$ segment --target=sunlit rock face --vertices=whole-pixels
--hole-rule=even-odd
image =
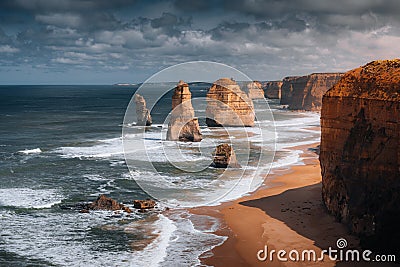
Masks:
[[[399,124],[400,114],[400,60],[375,61],[346,73],[323,97],[321,116],[321,130],[320,161],[322,172],[322,196],[327,209],[340,220],[348,224],[353,232],[361,235],[368,242],[386,246],[392,241],[400,238],[398,227],[400,223],[400,153],[399,144],[400,128]]]
[[[216,148],[213,159],[213,166],[217,168],[229,168],[227,167],[234,168],[239,168],[241,167],[237,160],[236,155],[231,145],[227,144],[221,144],[216,147]]]
[[[223,78],[214,82],[207,95],[206,122],[209,127],[230,126],[243,126],[250,127],[254,126],[254,119],[255,119],[253,102],[234,80],[227,78]]]
[[[149,111],[146,106],[146,102],[143,96],[136,94],[134,100],[136,106],[137,124],[137,125],[142,126],[150,126],[152,123],[152,119]]]
[[[172,111],[170,121],[168,127],[167,140],[174,141],[187,141],[198,142],[202,140],[202,133],[201,135],[198,119],[194,117],[195,115],[193,107],[191,101],[191,93],[188,84],[182,81],[180,81],[176,87],[174,93],[172,97]]]

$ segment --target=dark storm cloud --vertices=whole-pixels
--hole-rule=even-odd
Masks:
[[[400,4],[393,0],[337,1],[285,0],[280,1],[238,0],[185,1],[181,0],[160,1],[100,0],[0,0],[0,66],[27,66],[61,72],[72,67],[94,72],[128,70],[139,72],[147,71],[146,76],[164,66],[191,60],[211,60],[231,64],[264,79],[269,78],[276,79],[284,76],[314,71],[328,71],[343,70],[376,57],[397,56],[400,52],[396,45],[400,40],[399,20]]]
[[[300,0],[282,0],[278,1],[274,0],[269,1],[261,0],[225,0],[224,4],[227,9],[259,19],[269,20],[279,22],[283,17],[295,29],[298,19],[298,15],[308,19],[310,23],[313,23],[315,27],[319,27],[324,30],[330,27],[337,29],[342,29],[362,30],[381,26],[389,21],[396,20],[400,20],[399,14],[400,12],[400,3],[396,0],[389,0],[385,1],[379,0],[356,0],[350,1],[346,0],[328,1]]]
[[[125,7],[134,4],[139,1],[131,0],[66,0],[4,0],[0,2],[0,6],[3,10],[14,11],[25,10],[30,11],[34,13],[53,12],[75,12],[73,11],[83,12],[108,9]]]

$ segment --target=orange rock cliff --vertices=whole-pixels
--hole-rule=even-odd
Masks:
[[[174,93],[172,97],[172,109],[170,121],[168,125],[167,140],[174,141],[189,141],[198,142],[202,140],[202,133],[201,135],[198,119],[194,117],[195,113],[191,101],[191,93],[188,84],[180,80],[178,84],[175,88]]]
[[[322,196],[327,209],[339,219],[349,225],[352,232],[360,235],[362,241],[369,246],[375,245],[380,248],[398,247],[397,243],[400,237],[399,227],[400,223],[400,133],[400,59],[392,60],[374,61],[366,65],[350,71],[324,95],[322,102],[321,121],[321,129],[320,161],[322,173]]]

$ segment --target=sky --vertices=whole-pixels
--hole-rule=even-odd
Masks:
[[[212,61],[229,65],[243,72],[255,80],[278,80],[290,75],[304,75],[315,72],[340,72],[349,70],[377,59],[399,58],[400,52],[400,2],[396,0],[283,0],[279,1],[261,0],[170,0],[164,1],[114,0],[1,0],[0,5],[0,84],[110,84],[124,82],[135,83],[142,82],[159,71],[172,65],[192,61]]]

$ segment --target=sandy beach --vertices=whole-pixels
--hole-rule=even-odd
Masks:
[[[267,245],[269,251],[283,249],[288,252],[293,249],[298,251],[314,249],[319,257],[321,250],[331,247],[336,250],[336,240],[344,237],[348,243],[347,248],[359,248],[359,241],[355,237],[350,235],[345,226],[335,221],[334,217],[330,216],[326,211],[321,200],[321,172],[317,154],[309,150],[319,144],[313,144],[292,148],[298,150],[303,150],[302,158],[304,165],[292,166],[288,169],[280,169],[269,175],[265,181],[263,186],[250,195],[231,202],[228,202],[216,207],[205,207],[192,209],[192,213],[203,214],[219,217],[223,222],[221,229],[215,234],[228,236],[227,242],[213,249],[211,253],[205,253],[201,260],[204,264],[212,266],[335,266],[336,262],[331,260],[325,255],[323,262],[297,262],[289,261],[285,262],[279,261],[276,257],[271,261],[260,261],[257,257],[257,253]],[[348,262],[337,264],[341,266],[356,266]]]

